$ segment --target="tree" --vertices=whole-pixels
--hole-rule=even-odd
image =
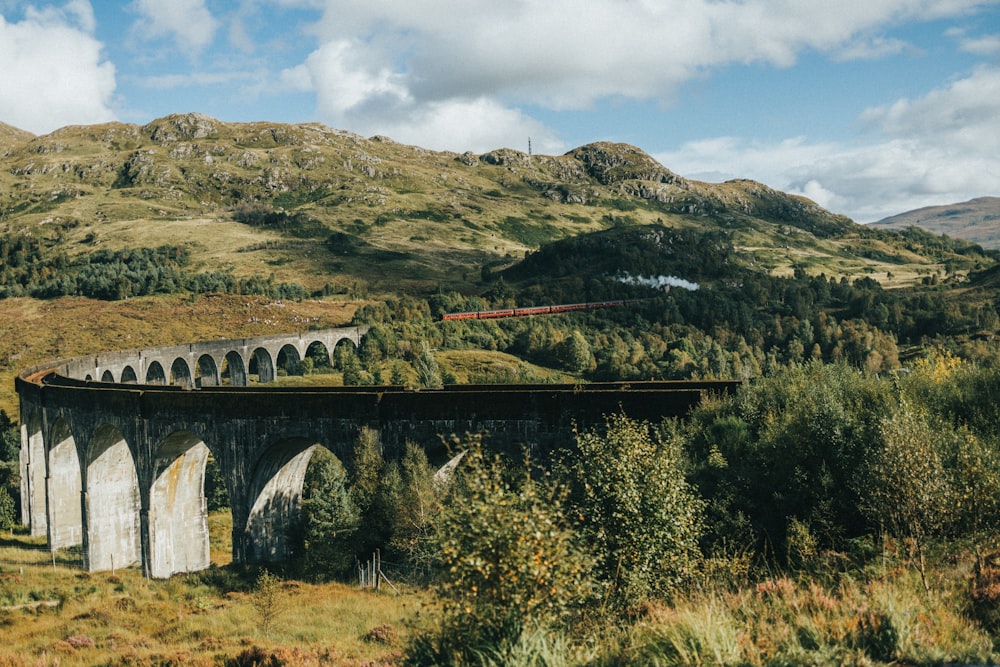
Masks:
[[[562,463],[562,473],[572,488],[568,509],[597,555],[597,578],[605,586],[605,601],[615,607],[628,608],[649,597],[669,597],[691,580],[700,563],[699,539],[703,503],[685,479],[680,449],[674,440],[663,437],[648,424],[619,414],[607,416],[604,431],[594,429],[578,433],[576,437],[577,449]]]
[[[356,548],[359,555],[367,556],[375,549],[383,546],[389,541],[391,530],[390,525],[389,510],[384,501],[387,492],[384,490],[386,465],[383,455],[379,432],[371,427],[363,427],[359,432],[353,451],[349,475],[351,500],[358,513],[359,523],[358,538]]]
[[[421,388],[432,389],[438,389],[442,387],[443,383],[439,367],[426,341],[422,341],[419,353],[414,358],[414,365],[418,375],[418,383]]]
[[[324,448],[317,448],[314,452],[307,470],[303,491],[302,510],[304,562],[306,571],[320,578],[342,575],[353,565],[355,553],[355,539],[359,526],[359,513],[347,488],[347,474],[338,458]]]
[[[275,620],[285,610],[285,602],[282,598],[281,591],[281,582],[279,577],[264,569],[258,576],[250,595],[251,602],[260,620],[260,628],[263,635],[268,636]]]
[[[562,342],[559,347],[559,358],[566,369],[576,373],[582,373],[589,370],[592,362],[591,347],[582,333],[578,330],[574,330],[571,335]]]
[[[0,486],[0,530],[9,530],[18,524],[16,513],[17,508],[14,500],[11,496],[6,487]]]
[[[431,526],[431,520],[440,507],[440,499],[443,494],[440,486],[434,483],[435,468],[429,464],[425,451],[417,445],[407,442],[403,457],[398,466],[393,465],[385,474],[383,487],[391,521],[391,546],[406,555],[410,560],[421,566],[426,559],[426,542]]]

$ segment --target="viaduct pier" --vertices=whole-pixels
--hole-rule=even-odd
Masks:
[[[332,354],[338,345],[359,345],[366,329],[353,327],[286,335],[196,343],[188,345],[109,353],[49,363],[24,372],[14,381],[20,402],[22,519],[34,535],[45,535],[52,550],[82,545],[85,568],[94,571],[140,565],[147,576],[160,578],[209,567],[209,544],[204,486],[208,458],[216,460],[229,493],[233,524],[233,559],[237,562],[273,562],[289,555],[288,530],[297,519],[306,467],[315,448],[324,446],[349,466],[355,440],[362,427],[378,430],[386,459],[401,456],[407,441],[422,445],[433,459],[445,455],[444,437],[483,432],[490,447],[544,450],[571,437],[573,428],[603,423],[604,415],[617,412],[652,421],[687,414],[707,392],[731,392],[736,382],[655,382],[566,385],[456,385],[437,390],[410,390],[396,386],[362,387],[269,387],[283,365],[296,363],[309,354]]]

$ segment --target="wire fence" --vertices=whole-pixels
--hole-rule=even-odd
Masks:
[[[363,562],[358,561],[356,567],[358,587],[381,590],[384,585],[398,594],[400,585],[419,585],[426,577],[428,573],[424,568],[419,568],[409,564],[394,563],[382,560],[380,550],[376,550],[369,559]]]
[[[7,571],[29,567],[50,567],[54,569],[60,568],[77,570],[84,569],[84,560],[82,547],[76,547],[52,551],[47,545],[35,543],[33,538],[12,533],[0,534],[0,571]]]

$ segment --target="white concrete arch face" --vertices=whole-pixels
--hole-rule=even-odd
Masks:
[[[55,550],[83,544],[82,474],[79,456],[76,444],[69,426],[64,420],[60,419],[53,424],[49,438],[48,463],[49,474],[47,480],[48,502],[48,538],[50,549]]]
[[[101,426],[94,434],[88,451],[85,484],[85,497],[87,522],[85,543],[88,570],[101,571],[130,566],[141,561],[140,522],[140,495],[135,461],[128,445],[119,431],[112,426]]]
[[[291,555],[290,532],[299,526],[303,483],[310,459],[314,450],[319,445],[304,439],[292,439],[277,442],[259,461],[254,477],[254,497],[246,528],[249,545],[248,554],[250,562],[269,562],[281,560]]]
[[[204,487],[206,463],[209,457],[209,449],[199,437],[187,432],[178,432],[169,436],[159,445],[156,455],[155,477],[150,496],[149,528],[150,556],[149,572],[153,578],[166,578],[176,573],[200,571],[210,566],[210,548]]]
[[[47,534],[46,478],[47,474],[46,467],[44,439],[39,414],[33,411],[22,419],[21,432],[21,446],[19,456],[19,464],[21,476],[22,524],[29,526],[31,536],[43,536]]]

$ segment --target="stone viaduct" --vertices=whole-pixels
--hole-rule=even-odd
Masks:
[[[15,382],[20,401],[22,519],[34,535],[45,535],[52,550],[82,545],[85,567],[93,572],[140,564],[146,576],[161,578],[209,567],[209,543],[204,489],[206,464],[211,456],[218,464],[228,491],[233,521],[233,559],[237,562],[276,561],[289,555],[288,531],[298,516],[305,470],[315,447],[324,446],[347,464],[359,431],[366,426],[378,430],[386,459],[400,456],[407,441],[420,444],[433,459],[444,460],[444,439],[454,434],[485,433],[491,446],[545,449],[570,439],[574,427],[601,423],[605,414],[622,411],[635,418],[653,420],[686,414],[707,392],[732,390],[734,382],[658,382],[569,385],[457,385],[438,390],[409,390],[402,387],[268,387],[280,368],[293,366],[308,353],[331,355],[338,344],[359,345],[364,328],[344,328],[287,335],[195,343],[181,346],[108,353],[45,364],[22,373]]]

